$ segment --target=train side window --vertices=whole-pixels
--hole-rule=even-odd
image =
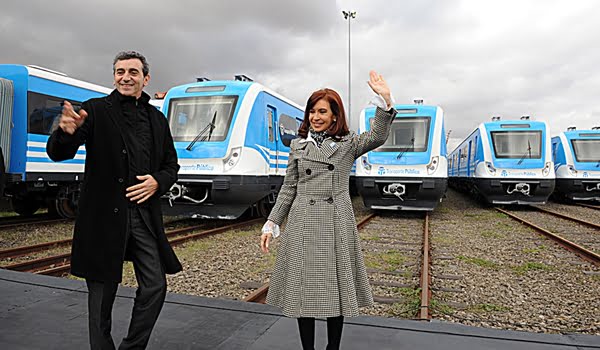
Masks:
[[[52,133],[52,127],[56,118],[60,116],[64,99],[52,96],[32,92],[28,92],[28,132],[36,134],[49,135]],[[81,104],[78,102],[70,101],[75,109],[80,108]]]
[[[274,140],[273,120],[274,111],[273,110],[271,107],[267,107],[267,113],[266,118],[267,116],[268,132],[268,138],[269,142],[273,142]]]
[[[279,127],[280,137],[283,144],[287,147],[289,147],[293,139],[297,138],[297,131],[299,126],[296,118],[290,116],[285,114],[281,114],[279,121]]]

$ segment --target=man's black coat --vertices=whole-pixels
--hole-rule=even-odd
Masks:
[[[79,202],[79,213],[75,224],[71,263],[71,271],[73,275],[99,281],[111,281],[120,282],[122,278],[122,266],[125,259],[129,199],[125,198],[128,175],[128,151],[121,133],[121,126],[124,117],[121,111],[119,99],[116,89],[109,96],[89,100],[83,103],[82,107],[88,114],[85,121],[73,135],[66,134],[59,127],[50,137],[47,144],[47,153],[52,160],[59,161],[73,158],[79,146],[85,143],[86,151],[85,172]],[[166,118],[155,108],[147,104],[153,139],[153,148],[151,154],[150,173],[158,183],[159,187],[156,193],[147,201],[150,209],[153,228],[157,235],[157,240],[160,254],[166,273],[175,273],[181,271],[182,267],[166,238],[164,231],[159,197],[167,191],[176,180],[179,167],[173,141]]]

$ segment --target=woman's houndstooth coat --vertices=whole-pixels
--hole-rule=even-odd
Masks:
[[[279,225],[287,218],[287,223],[278,250],[275,268],[270,280],[267,303],[280,307],[287,317],[315,317],[358,316],[360,307],[372,305],[373,300],[364,261],[349,192],[349,175],[354,161],[361,155],[383,144],[388,136],[391,123],[396,113],[393,109],[387,112],[378,107],[371,131],[358,135],[352,132],[338,141],[328,138],[324,140],[320,148],[304,139],[296,139],[292,141],[286,176],[275,205],[268,218]]]

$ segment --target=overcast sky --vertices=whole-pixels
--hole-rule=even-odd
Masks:
[[[444,108],[446,129],[451,131],[450,149],[482,122],[497,114],[508,120],[526,114],[549,123],[553,135],[573,124],[580,129],[600,125],[600,0],[464,0],[415,0],[411,1],[369,0],[224,0],[168,1],[114,0],[92,1],[66,0],[3,0],[0,15],[0,63],[34,64],[63,72],[73,77],[106,86],[112,86],[112,59],[118,51],[132,49],[142,52],[150,62],[152,79],[147,91],[152,94],[203,76],[213,80],[232,78],[234,74],[245,74],[303,106],[313,90],[324,87],[336,89],[347,103],[348,87],[348,24],[340,10],[351,9],[358,13],[351,23],[352,126],[356,129],[358,114],[371,97],[367,83],[369,69],[375,69],[386,78],[398,103],[411,103],[415,97]]]

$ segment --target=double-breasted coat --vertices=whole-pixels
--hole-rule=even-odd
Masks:
[[[358,316],[360,307],[372,305],[373,300],[364,262],[349,191],[349,175],[354,161],[361,155],[383,144],[387,138],[396,110],[385,111],[378,107],[371,131],[357,135],[352,132],[337,141],[331,138],[325,139],[320,147],[304,139],[296,139],[292,141],[285,179],[268,219],[280,225],[287,216],[287,223],[278,249],[275,267],[270,280],[267,303],[280,307],[287,317],[315,317]]]
[[[121,282],[126,249],[126,238],[128,227],[128,208],[130,201],[125,197],[129,170],[128,161],[128,149],[121,132],[124,117],[121,110],[116,90],[108,96],[89,100],[83,103],[82,107],[88,114],[86,119],[73,135],[66,134],[59,127],[50,137],[47,144],[47,152],[52,160],[59,161],[73,158],[79,146],[85,143],[86,151],[85,171],[78,205],[79,211],[75,224],[72,248],[71,271],[73,275],[98,281]],[[181,271],[182,267],[166,238],[163,227],[161,206],[159,197],[167,191],[176,180],[179,167],[176,153],[167,121],[163,114],[146,102],[152,135],[152,150],[150,158],[151,174],[158,183],[158,190],[147,202],[151,215],[151,226],[156,236],[160,256],[166,273],[174,273]]]

